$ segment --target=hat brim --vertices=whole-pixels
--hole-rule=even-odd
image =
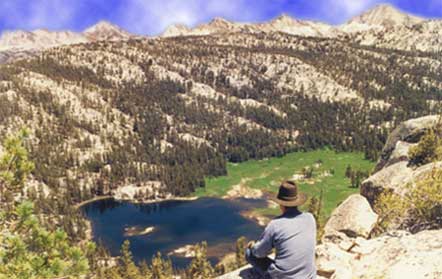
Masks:
[[[270,200],[271,200],[276,203],[283,206],[290,207],[298,206],[302,205],[306,202],[307,198],[307,195],[303,193],[298,193],[297,198],[297,199],[290,201],[279,199],[274,195],[270,196]]]

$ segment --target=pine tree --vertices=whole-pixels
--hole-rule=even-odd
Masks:
[[[170,260],[164,260],[162,257],[160,252],[158,252],[156,256],[152,259],[151,265],[152,279],[172,279],[173,277],[173,273],[172,264]]]
[[[349,178],[351,177],[352,169],[350,165],[348,165],[345,172],[345,177]]]
[[[246,263],[245,255],[246,243],[246,239],[245,237],[241,237],[237,240],[236,245],[236,255],[235,253],[236,259],[236,264],[237,268],[244,266]]]
[[[141,275],[139,270],[135,263],[133,261],[132,252],[131,254],[130,248],[130,244],[129,240],[125,240],[121,248],[120,269],[119,273],[123,278],[132,279],[141,279]]]
[[[200,279],[208,279],[213,278],[214,270],[210,263],[207,259],[207,242],[202,242],[201,244],[197,244],[194,248],[195,256],[189,266],[186,273],[189,278]]]
[[[28,175],[29,175],[34,168],[34,164],[28,159],[28,152],[25,146],[25,142],[28,136],[28,133],[26,129],[22,129],[17,135],[7,137],[3,144],[5,151],[0,158],[0,205],[7,201],[3,200],[5,196],[12,196],[18,193],[22,188]]]
[[[153,277],[152,272],[149,267],[146,261],[144,259],[140,264],[140,272],[143,279],[149,279]]]
[[[315,217],[317,228],[317,239],[320,240],[322,236],[323,232],[324,222],[322,214],[323,200],[323,190],[321,189],[319,197],[314,196],[309,199],[306,205],[307,209],[307,211],[311,213]]]
[[[64,277],[69,278],[77,278],[89,272],[88,255],[93,253],[94,245],[87,245],[80,247],[73,246],[69,241],[66,233],[60,229],[52,231],[43,228],[34,213],[34,208],[32,203],[28,202],[23,202],[16,207],[14,214],[9,215],[14,217],[6,217],[6,225],[0,223],[0,242],[2,245],[0,248],[0,278],[27,278],[31,279]]]

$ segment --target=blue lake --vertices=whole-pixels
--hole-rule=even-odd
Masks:
[[[209,247],[208,252],[208,257],[213,264],[217,263],[226,253],[235,251],[235,242],[239,237],[244,236],[249,239],[255,239],[259,236],[263,229],[254,222],[241,216],[241,212],[257,206],[262,206],[263,201],[241,200],[225,200],[213,198],[201,198],[193,201],[167,201],[150,204],[134,204],[127,202],[119,202],[112,200],[104,200],[93,202],[82,207],[83,212],[92,224],[94,240],[102,243],[110,252],[113,256],[118,255],[122,243],[127,239],[131,241],[131,249],[136,261],[146,259],[149,263],[153,255],[159,251],[165,256],[177,249],[186,245],[207,241]],[[138,236],[125,236],[125,229],[133,226],[146,227],[154,227],[154,231],[150,234]],[[185,268],[191,259],[175,255],[169,255],[176,268]]]

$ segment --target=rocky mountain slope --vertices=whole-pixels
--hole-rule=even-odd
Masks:
[[[298,20],[286,15],[282,15],[268,22],[255,24],[237,23],[231,22],[221,18],[216,18],[209,23],[200,25],[192,29],[182,25],[173,25],[167,28],[161,37],[188,36],[196,36],[214,34],[238,32],[245,33],[262,33],[281,32],[293,35],[319,37],[333,37],[339,32],[333,28],[333,27],[323,23],[304,20]]]
[[[126,40],[130,38],[135,38],[136,36],[125,31],[117,26],[105,21],[101,21],[95,25],[88,28],[83,32],[81,33],[69,31],[51,31],[44,29],[40,29],[32,31],[24,31],[20,30],[16,31],[7,31],[3,32],[0,38],[0,63],[3,63],[11,61],[24,57],[28,57],[43,50],[63,45],[68,45],[108,40],[112,41],[119,40]]]
[[[70,31],[51,31],[44,29],[38,29],[34,31],[5,31],[0,38],[0,50],[9,50],[13,49],[18,50],[32,50],[30,49],[40,50],[62,45],[67,45],[91,42],[105,40],[121,40],[128,39],[134,36],[117,26],[105,21],[101,21],[95,25],[88,28],[82,33],[78,33]]]
[[[418,168],[409,166],[409,159],[406,150],[421,139],[423,134],[429,129],[435,128],[441,116],[428,116],[407,121],[398,126],[389,137],[376,171],[373,175],[363,182],[360,194],[351,195],[333,211],[332,215],[325,226],[322,242],[316,249],[316,261],[319,278],[331,278],[335,279],[354,278],[418,278],[437,279],[442,275],[442,241],[440,237],[442,230],[422,227],[414,231],[413,224],[411,227],[402,222],[396,223],[380,236],[373,237],[373,230],[381,217],[374,210],[373,201],[378,199],[381,194],[392,191],[402,196],[409,187],[419,187],[415,184],[429,176],[436,170],[442,171],[442,162],[429,163]],[[250,266],[240,269],[220,277],[220,279],[253,278],[250,272]],[[442,219],[432,221],[439,222],[440,229]],[[396,170],[397,165],[401,170]]]
[[[231,22],[222,18],[215,18],[210,22],[191,28],[180,24],[170,26],[163,32],[162,37],[202,36],[229,33],[273,33],[282,32],[292,35],[323,38],[336,38],[357,44],[402,50],[438,51],[442,43],[442,20],[429,20],[410,15],[398,10],[391,5],[381,4],[351,19],[345,24],[338,26],[334,26],[319,22],[295,19],[287,15],[282,15],[270,21],[261,23],[239,23]],[[0,38],[0,63],[11,61],[51,47],[104,40],[125,40],[138,37],[108,22],[102,21],[80,33],[68,31],[59,31],[37,30],[31,32],[27,31],[5,31]]]
[[[424,22],[425,20],[421,18],[411,15],[406,14],[396,9],[392,6],[387,4],[380,4],[374,8],[361,14],[361,15],[355,17],[342,26],[340,27],[342,31],[351,33],[352,32],[358,32],[365,31],[371,29],[375,29],[380,30],[390,28],[397,26],[406,26],[410,27],[417,24]]]
[[[70,189],[73,200],[78,201],[99,194],[108,194],[115,187],[132,184],[140,186],[161,180],[170,194],[183,195],[202,185],[204,176],[224,174],[226,160],[237,162],[249,159],[280,155],[292,150],[331,146],[338,150],[362,150],[368,158],[376,158],[388,131],[402,120],[440,111],[442,80],[439,74],[441,65],[436,52],[400,51],[361,46],[334,38],[299,37],[283,33],[224,33],[216,35],[166,38],[140,38],[125,40],[108,40],[51,48],[31,58],[0,66],[0,138],[24,125],[30,128],[34,138],[31,153],[38,168],[34,173],[36,180],[46,186],[45,191]],[[102,32],[98,26],[87,33]],[[112,30],[102,36],[116,37]]]
[[[169,27],[162,35],[163,37],[184,36],[194,36],[237,32],[244,33],[263,33],[281,32],[293,35],[302,36],[308,36],[322,38],[337,38],[359,44],[394,49],[405,50],[438,51],[442,43],[441,20],[428,20],[404,13],[390,5],[384,4],[380,4],[343,24],[339,26],[333,26],[318,22],[295,19],[287,15],[282,15],[268,22],[254,24],[230,22],[224,19],[219,18],[215,19],[209,23],[200,25],[192,29],[182,25],[174,25]]]

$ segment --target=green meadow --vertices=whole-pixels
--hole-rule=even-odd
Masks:
[[[323,192],[323,211],[324,217],[328,217],[335,207],[351,194],[359,192],[359,189],[351,187],[350,179],[345,177],[345,171],[348,165],[354,169],[371,171],[375,163],[364,159],[363,153],[337,152],[329,149],[325,149],[308,152],[299,152],[291,153],[279,158],[272,158],[261,160],[252,160],[237,164],[228,163],[228,175],[220,177],[206,179],[206,187],[197,190],[196,195],[200,197],[206,196],[215,197],[223,197],[233,186],[241,183],[248,187],[265,191],[276,192],[281,181],[285,179],[291,179],[294,175],[298,175],[302,173],[302,169],[306,167],[313,169],[313,174],[311,179],[302,179],[297,181],[301,191],[305,192],[308,196],[319,196],[321,188]],[[258,208],[256,211],[264,215],[272,216],[278,213],[278,209],[270,208]]]

